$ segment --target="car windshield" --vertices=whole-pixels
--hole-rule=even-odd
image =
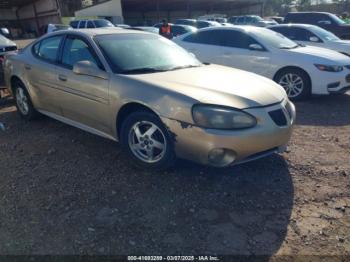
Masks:
[[[268,46],[271,46],[275,48],[284,49],[293,49],[298,47],[299,45],[281,34],[268,29],[259,28],[259,29],[254,30],[253,34],[257,39],[260,42]]]
[[[221,26],[221,24],[220,23],[215,21],[210,21],[212,22],[209,22],[211,26]]]
[[[336,41],[341,39],[337,37],[337,36],[330,32],[322,28],[318,27],[312,27],[312,31],[319,37],[323,40],[328,41]]]
[[[263,19],[259,16],[252,16],[253,20],[253,21],[260,22],[258,21],[263,21]]]
[[[345,24],[347,23],[334,14],[329,14],[329,15],[333,20],[336,24]]]
[[[196,67],[201,66],[201,63],[194,57],[186,51],[171,41],[158,35],[146,34],[130,34],[118,34],[100,35],[95,37],[95,40],[101,49],[112,69],[114,73],[129,74],[135,74],[150,73],[174,70],[185,68]]]
[[[105,27],[114,27],[114,26],[110,21],[106,20],[95,20],[94,22],[97,28],[98,26],[98,28]]]

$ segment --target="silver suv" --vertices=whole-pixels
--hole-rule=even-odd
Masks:
[[[115,27],[111,22],[105,19],[86,19],[82,20],[75,20],[70,22],[70,26],[75,29],[83,29],[87,28],[89,29],[98,28]]]

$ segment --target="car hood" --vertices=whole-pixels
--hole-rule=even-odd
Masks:
[[[0,36],[0,47],[11,46],[16,46],[16,44],[12,41],[1,35]]]
[[[265,106],[278,103],[287,98],[286,94],[283,88],[267,78],[259,76],[255,74],[240,70],[217,65],[209,65],[205,66],[158,73],[137,75],[129,75],[130,78],[136,79],[150,85],[154,85],[162,88],[169,89],[173,91],[192,98],[201,103],[215,104],[243,109],[245,108]]]
[[[350,47],[350,40],[335,40],[337,41],[333,41],[330,43],[344,46],[346,46]]]
[[[329,49],[311,46],[307,46],[288,50],[286,51],[290,52],[303,55],[303,56],[308,55],[313,57],[319,60],[324,60],[324,62],[328,62],[336,65],[337,64],[342,65],[346,64],[346,65],[350,64],[350,58],[336,51],[334,51]],[[317,62],[321,62],[319,61],[314,61]]]

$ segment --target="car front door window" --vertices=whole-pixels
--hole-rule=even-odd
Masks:
[[[95,65],[99,65],[98,64],[91,51],[87,43],[81,39],[78,38],[68,37],[65,42],[62,57],[62,63],[63,65],[72,69],[74,65],[75,64],[80,61],[89,61],[95,64]]]
[[[260,45],[257,41],[248,35],[244,33],[237,31],[229,30],[231,31],[225,32],[223,30],[222,34],[225,34],[225,37],[223,39],[223,46],[228,47],[244,49],[250,49],[250,45],[254,44],[258,44]]]
[[[210,31],[205,31],[197,33],[194,33],[184,39],[185,42],[197,43],[198,44],[213,45],[220,46],[222,41],[221,42],[220,32],[212,30],[208,30]]]
[[[59,48],[62,38],[62,36],[55,36],[53,37],[47,38],[43,40],[39,43],[34,46],[34,52],[37,56],[38,57],[49,62],[56,62]]]

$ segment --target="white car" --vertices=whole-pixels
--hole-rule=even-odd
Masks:
[[[306,98],[311,94],[319,94],[342,93],[346,92],[349,88],[350,84],[350,58],[337,52],[322,48],[312,47],[303,47],[280,34],[265,28],[246,26],[235,26],[231,27],[224,27],[208,28],[200,30],[196,33],[191,33],[178,37],[173,41],[193,53],[203,62],[225,65],[256,73],[274,80],[284,87],[289,97],[293,99],[301,99]]]
[[[282,34],[292,40],[300,44],[313,46],[326,48],[334,50],[346,55],[350,57],[350,40],[342,40],[338,37],[332,33],[320,27],[314,25],[302,24],[286,24],[282,25],[272,26],[268,28]]]
[[[47,24],[47,25],[42,27],[42,34],[45,34],[54,32],[62,30],[69,30],[73,29],[73,28],[67,25],[59,24]]]
[[[0,34],[0,61],[2,61],[2,57],[7,53],[12,51],[16,51],[17,50],[17,46],[16,43],[10,40],[4,36]]]
[[[1,33],[0,36],[0,81],[2,82],[3,67],[2,65],[4,58],[5,55],[9,53],[14,52],[17,50],[17,44],[12,41],[8,39],[4,36]],[[0,84],[0,100],[2,97],[2,92],[5,87]]]

